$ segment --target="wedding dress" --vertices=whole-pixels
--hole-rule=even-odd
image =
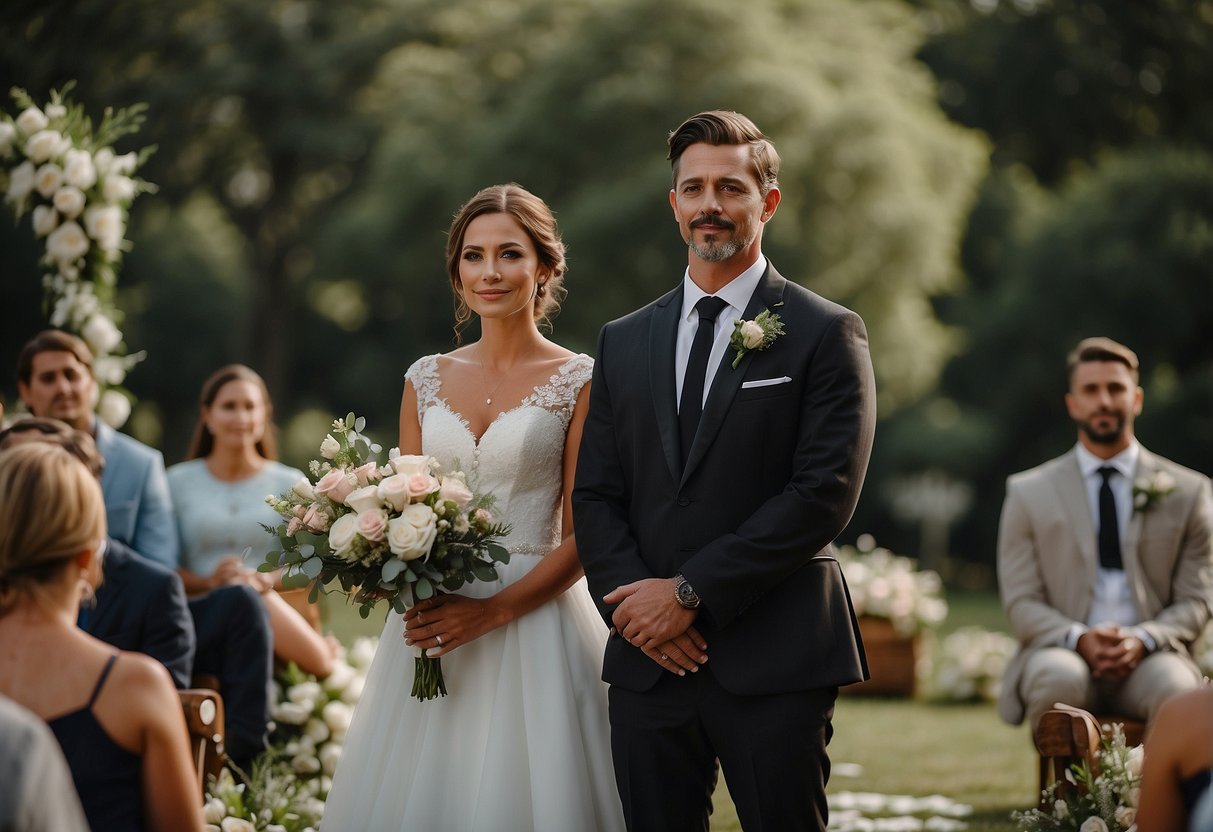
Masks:
[[[624,828],[611,765],[606,687],[599,677],[606,630],[582,578],[569,590],[532,612],[441,657],[448,696],[423,702],[410,697],[416,651],[403,643],[403,618],[389,615],[338,765],[322,822],[324,832],[415,830],[419,832],[613,832]],[[423,453],[436,457],[445,470],[463,470],[473,491],[495,495],[494,514],[513,526],[503,543],[512,554],[496,582],[467,584],[459,594],[485,598],[526,575],[561,539],[562,459],[566,433],[578,392],[591,377],[592,359],[578,354],[513,409],[500,413],[477,442],[466,421],[443,400],[436,356],[421,358],[406,373],[417,393]]]

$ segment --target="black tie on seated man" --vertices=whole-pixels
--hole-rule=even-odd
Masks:
[[[180,577],[173,570],[145,558],[112,537],[107,537],[102,580],[92,603],[82,606],[78,622],[82,630],[120,649],[145,653],[166,666],[179,690],[190,686],[193,673],[216,675],[225,701],[227,754],[244,770],[264,747],[268,716],[268,679],[273,667],[268,620],[256,592],[248,587],[228,587],[187,603]],[[78,458],[100,479],[105,462],[89,435],[55,419],[33,417],[19,420],[0,433],[0,450],[27,441],[41,441],[61,446]]]

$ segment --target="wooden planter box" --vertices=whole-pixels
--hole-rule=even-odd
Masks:
[[[913,698],[916,687],[916,669],[919,647],[919,636],[905,637],[896,632],[888,619],[865,616],[860,616],[859,624],[865,648],[871,677],[868,681],[840,688],[841,693],[850,695]]]

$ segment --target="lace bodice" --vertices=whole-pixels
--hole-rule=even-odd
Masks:
[[[416,392],[423,453],[435,457],[446,471],[462,470],[475,494],[490,493],[496,498],[494,513],[512,526],[512,532],[503,542],[512,553],[542,555],[558,545],[561,535],[562,462],[566,434],[579,390],[591,379],[592,359],[580,353],[567,359],[545,383],[535,388],[519,405],[497,415],[477,442],[466,420],[449,406],[441,394],[442,381],[438,371],[438,355],[427,356],[416,361],[405,374]]]

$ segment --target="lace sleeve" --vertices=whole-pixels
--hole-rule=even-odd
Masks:
[[[406,370],[405,379],[413,384],[416,393],[419,422],[423,421],[425,412],[432,405],[437,402],[441,382],[437,370],[437,355],[428,355],[417,360]]]
[[[537,405],[559,416],[563,425],[567,430],[579,392],[592,377],[593,359],[583,354],[579,354],[571,357],[549,378],[548,382],[535,390],[524,403]]]

